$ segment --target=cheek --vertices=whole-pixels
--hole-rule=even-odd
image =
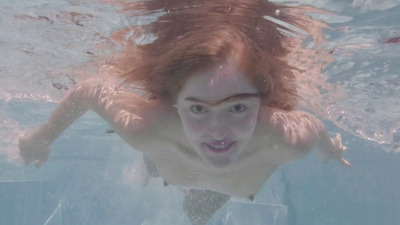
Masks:
[[[205,131],[206,133],[207,128],[205,125],[204,121],[197,119],[195,119],[187,115],[182,115],[181,118],[182,124],[186,133],[187,136],[189,136],[193,137],[202,135]]]
[[[233,122],[231,127],[233,132],[239,135],[251,136],[253,133],[257,123],[257,118],[258,114],[256,113],[252,113],[245,116],[246,117],[239,119],[241,120],[236,120]]]

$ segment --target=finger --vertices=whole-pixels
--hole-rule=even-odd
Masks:
[[[38,154],[37,160],[35,162],[35,166],[38,168],[42,166],[47,160],[48,159],[48,155],[47,153],[43,153],[39,155]]]
[[[352,166],[348,161],[341,157],[340,159],[339,159],[342,164],[349,168],[352,168]]]
[[[35,163],[35,167],[38,168],[42,166],[43,162],[39,160],[38,159]]]

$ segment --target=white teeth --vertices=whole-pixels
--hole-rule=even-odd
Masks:
[[[222,143],[222,145],[215,145],[209,144],[212,148],[219,149],[223,149],[227,147],[228,145],[229,144]]]
[[[234,143],[234,142],[226,144],[221,145],[221,142],[213,144],[208,143],[204,143],[204,144],[207,149],[213,151],[211,152],[219,153],[223,153],[229,151]],[[215,145],[216,144],[218,145]]]
[[[217,146],[211,145],[212,147],[218,149],[222,149],[226,147],[225,145],[223,146]]]

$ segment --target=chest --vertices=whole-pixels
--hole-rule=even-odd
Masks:
[[[200,157],[188,149],[181,149],[177,146],[167,144],[159,148],[160,150],[156,153],[146,154],[153,162],[158,170],[163,180],[174,186],[190,188],[207,189],[212,190],[232,196],[246,198],[257,193],[277,167],[280,165],[273,156],[269,157],[267,153],[250,155],[245,158],[240,158],[235,164],[223,169],[214,168],[204,163]]]
[[[234,163],[225,168],[217,168],[209,165],[186,143],[186,137],[178,120],[170,119],[168,123],[160,130],[168,132],[155,132],[155,134],[140,150],[150,158],[158,170],[163,180],[172,185],[180,187],[204,189],[212,190],[232,196],[246,198],[257,193],[277,167],[278,167],[285,161],[280,155],[276,148],[276,143],[264,143],[265,138],[261,144],[258,138],[250,142],[248,152],[239,157]]]

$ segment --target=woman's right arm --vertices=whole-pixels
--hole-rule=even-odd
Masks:
[[[116,85],[106,84],[105,82],[97,80],[88,80],[74,86],[51,114],[48,120],[40,128],[33,132],[20,137],[19,144],[20,154],[24,160],[25,166],[33,162],[37,167],[46,161],[50,151],[49,147],[54,140],[78,118],[90,109],[93,110],[107,121],[120,136],[129,142],[134,142],[139,139],[144,133],[145,126],[144,121],[148,121],[147,118],[153,116],[150,112],[155,105],[154,103],[145,100],[137,94],[121,89]]]
[[[263,123],[272,128],[283,142],[285,146],[284,150],[287,154],[287,158],[292,160],[303,156],[309,152],[312,148],[316,147],[322,159],[326,161],[333,159],[340,161],[344,166],[351,167],[350,163],[341,156],[345,149],[345,148],[342,144],[340,133],[333,138],[331,138],[323,123],[314,116],[309,113],[302,111],[287,111],[276,109],[266,106],[262,107],[262,116],[261,116]]]

